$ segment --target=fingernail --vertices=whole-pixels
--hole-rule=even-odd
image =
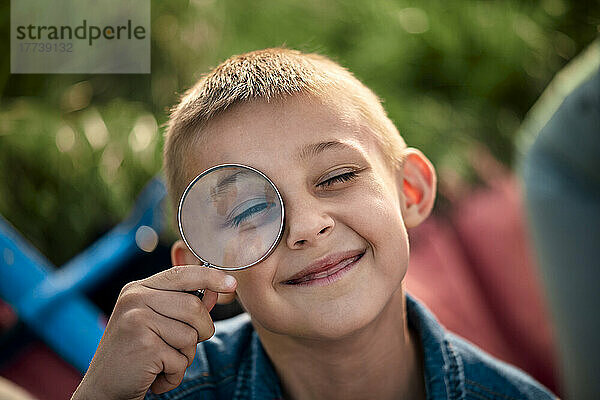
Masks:
[[[230,275],[226,275],[224,279],[224,284],[228,287],[234,287],[236,283],[236,279],[232,276]]]

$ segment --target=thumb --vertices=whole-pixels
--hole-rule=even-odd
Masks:
[[[218,296],[217,300],[217,304],[229,304],[233,302],[234,301],[236,297],[236,293],[232,293],[219,293]]]
[[[204,292],[204,297],[203,295],[202,301],[209,312],[213,309],[217,301],[219,295],[218,293],[211,290],[206,289]]]

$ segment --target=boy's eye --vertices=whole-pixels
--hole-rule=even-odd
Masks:
[[[350,181],[354,179],[358,176],[357,172],[353,171],[349,171],[339,174],[338,174],[326,179],[317,184],[317,187],[326,188],[331,186],[337,183]]]
[[[257,226],[264,221],[257,221],[256,218],[263,216],[271,210],[276,204],[272,202],[265,201],[261,202],[252,202],[249,204],[246,202],[240,206],[236,207],[227,220],[225,224],[230,227],[236,228],[248,221],[253,220]]]

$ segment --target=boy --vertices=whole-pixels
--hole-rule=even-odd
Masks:
[[[172,246],[173,268],[123,288],[94,359],[73,398],[123,398],[284,399],[542,399],[555,397],[526,374],[495,360],[473,346],[444,331],[427,310],[404,292],[402,281],[407,268],[409,252],[406,228],[415,227],[427,217],[434,203],[436,182],[434,168],[419,150],[407,148],[376,96],[345,69],[325,57],[284,49],[268,49],[230,58],[192,87],[172,113],[165,143],[165,168],[170,194],[175,205],[192,178],[214,165],[235,163],[253,167],[270,177],[281,193],[285,206],[285,225],[282,239],[270,256],[249,269],[227,272],[201,266],[181,240]],[[217,324],[216,334],[209,312],[219,297],[223,302],[235,294],[248,313]],[[202,300],[189,292],[206,289]]]

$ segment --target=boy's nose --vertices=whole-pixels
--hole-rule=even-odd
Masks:
[[[286,238],[287,246],[291,249],[299,249],[313,246],[330,234],[335,224],[333,218],[322,210],[313,202],[309,202],[290,210],[286,209],[286,223],[288,226],[288,234]]]

